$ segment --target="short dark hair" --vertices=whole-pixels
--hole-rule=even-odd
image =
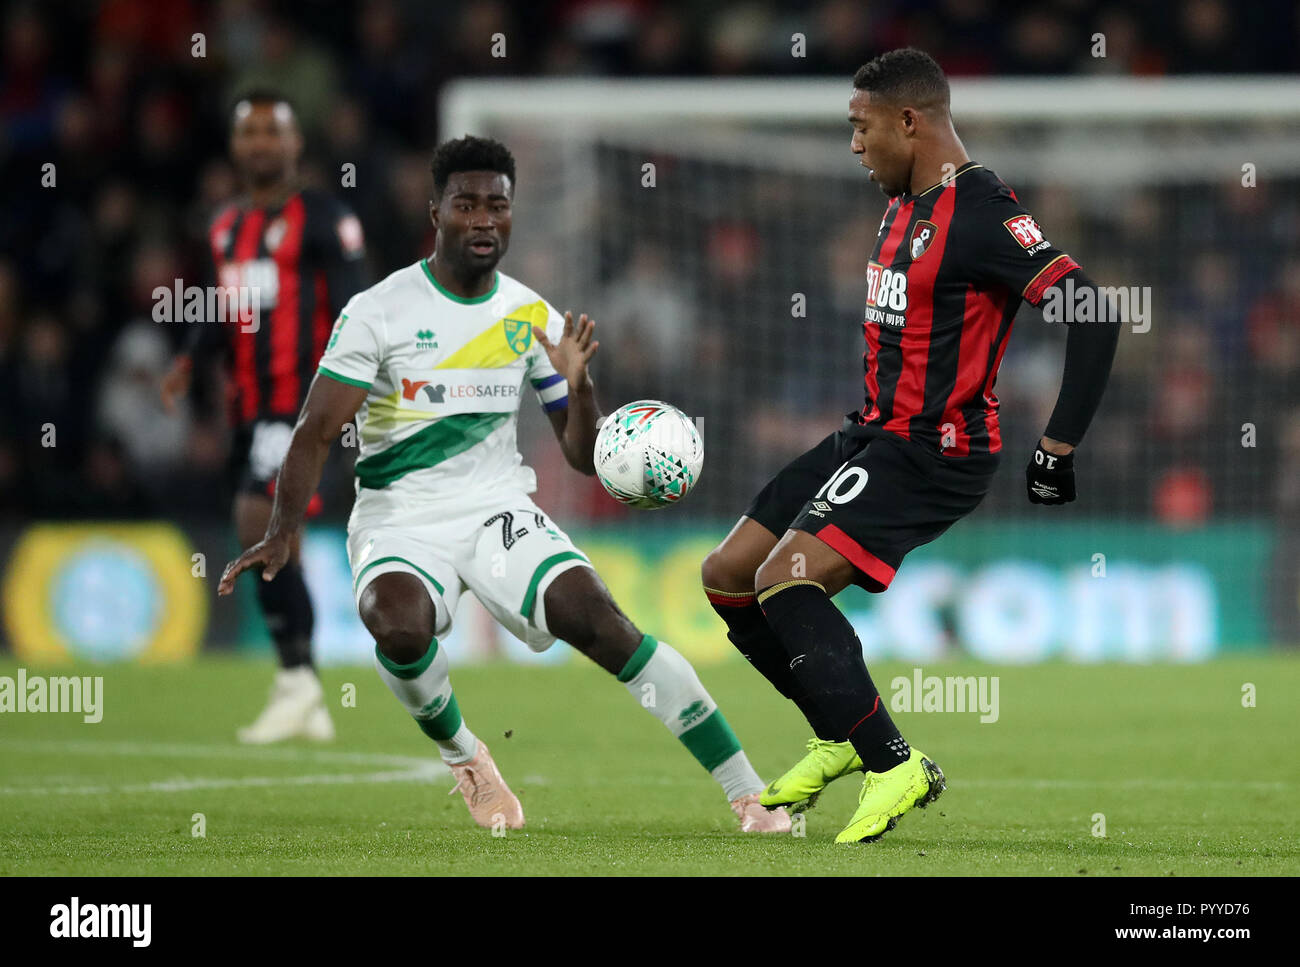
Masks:
[[[902,103],[922,109],[940,107],[950,109],[950,91],[947,79],[939,65],[930,55],[916,48],[909,47],[887,51],[859,68],[853,79],[854,87],[893,103]]]
[[[508,177],[512,194],[514,189],[516,173],[515,160],[506,146],[497,140],[467,135],[461,138],[447,141],[439,145],[434,153],[431,164],[435,199],[440,199],[452,173],[467,171],[490,171],[500,173]]]
[[[280,91],[267,87],[255,87],[245,91],[235,98],[230,107],[230,115],[233,122],[238,106],[247,102],[250,106],[272,104],[285,104],[293,114],[296,121],[297,111],[292,101]]]

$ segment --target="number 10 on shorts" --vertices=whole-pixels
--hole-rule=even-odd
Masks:
[[[847,460],[831,476],[813,498],[816,499],[824,498],[835,505],[849,502],[858,496],[866,486],[868,479],[867,469],[860,467],[850,467]]]

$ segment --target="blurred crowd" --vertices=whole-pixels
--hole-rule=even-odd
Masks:
[[[236,0],[51,0],[7,5],[0,74],[0,518],[224,514],[228,431],[213,388],[174,413],[162,412],[156,386],[185,331],[151,321],[154,287],[204,276],[206,221],[239,190],[225,154],[229,107],[239,90],[270,85],[293,99],[307,134],[307,182],[336,187],[341,163],[354,162],[359,178],[343,197],[365,224],[370,275],[375,279],[429,251],[427,158],[438,134],[438,90],[452,77],[503,75],[845,75],[878,52],[908,43],[926,48],[954,75],[1289,72],[1300,68],[1296,4],[1198,0],[1100,5],[1074,0],[1008,4],[982,0],[665,3],[643,0],[436,3]],[[1025,194],[1043,223],[1078,252],[1149,253],[1168,237],[1191,239],[1191,259],[1164,263],[1150,283],[1166,298],[1167,335],[1125,348],[1090,450],[1105,454],[1094,472],[1131,512],[1182,523],[1230,513],[1300,512],[1300,271],[1296,184],[1246,191],[1173,188],[1146,193],[1101,219],[1075,208],[1065,187]],[[611,230],[599,270],[603,316],[645,346],[606,353],[599,376],[606,401],[666,395],[718,425],[746,427],[709,440],[716,496],[696,509],[734,514],[750,488],[812,430],[858,404],[851,391],[861,367],[861,337],[851,324],[815,341],[791,327],[755,346],[745,324],[769,308],[755,303],[756,280],[852,318],[862,300],[861,268],[874,226],[841,214],[811,236],[760,221],[715,219],[691,232],[628,239]],[[1005,402],[1008,441],[1029,442],[1047,417],[1059,377],[1045,326],[1022,325],[1004,366],[1021,372]],[[343,514],[348,504],[347,468],[336,461],[327,483],[326,507]],[[1225,457],[1250,422],[1257,427],[1259,459],[1239,464]],[[742,374],[732,394],[706,390],[723,370]],[[816,201],[816,187],[791,184],[783,202]],[[1106,58],[1089,53],[1096,32],[1106,36]],[[806,56],[791,56],[794,33],[806,37]],[[1095,277],[1106,278],[1107,265],[1085,263]],[[634,324],[653,305],[654,325]],[[492,56],[498,33],[507,56]]]
[[[575,307],[598,306],[607,352],[598,371],[603,397],[609,404],[645,397],[669,399],[703,420],[707,468],[695,508],[721,518],[733,517],[775,470],[837,426],[845,413],[862,407],[862,275],[886,201],[850,165],[839,175],[784,171],[738,152],[734,161],[656,154],[660,170],[671,171],[651,193],[620,172],[637,171],[644,149],[603,145],[597,151],[603,202],[589,224],[573,232],[599,254],[601,283],[592,296],[574,292]],[[1106,285],[1150,288],[1146,321],[1125,325],[1105,397],[1083,446],[1078,473],[1087,502],[1070,513],[1150,517],[1178,527],[1243,516],[1277,516],[1300,522],[1300,190],[1298,178],[1270,178],[1250,189],[1235,181],[1086,192],[1050,177],[1012,187],[1055,244],[1077,257],[1089,275]],[[1004,446],[1001,472],[979,513],[1024,514],[1023,467],[1050,415],[1061,382],[1066,330],[1025,305],[1016,321],[996,386]],[[526,277],[563,277],[553,252],[540,247],[524,257]]]

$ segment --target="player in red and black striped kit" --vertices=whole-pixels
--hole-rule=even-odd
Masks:
[[[187,391],[195,362],[221,358],[227,363],[229,411],[235,432],[231,466],[236,480],[234,519],[242,548],[259,542],[270,518],[275,481],[299,412],[334,323],[346,300],[366,286],[361,223],[344,205],[323,192],[299,187],[296,174],[303,142],[292,107],[275,92],[257,91],[240,98],[233,111],[230,153],[248,197],[218,213],[208,235],[214,284],[230,293],[243,293],[256,311],[195,323],[185,352],[177,358],[162,387],[166,403]],[[300,735],[323,740],[334,735],[311,658],[312,606],[300,564],[299,548],[294,549],[293,560],[270,582],[258,582],[259,600],[281,664],[269,704],[256,722],[238,733],[242,741],[264,743]]]
[[[915,805],[925,806],[945,788],[941,770],[900,736],[864,664],[861,643],[831,598],[851,582],[877,593],[887,589],[907,552],[936,538],[976,507],[989,488],[1002,448],[994,381],[1022,300],[1036,306],[1056,287],[1072,284],[1071,294],[1095,287],[1070,256],[1053,247],[1010,189],[994,173],[969,159],[951,123],[948,82],[934,59],[911,48],[886,53],[857,71],[850,103],[851,147],[890,199],[866,271],[864,407],[821,443],[789,464],[760,492],[735,528],[705,560],[701,574],[708,597],[729,628],[728,638],[779,691],[798,705],[815,732],[804,759],[764,791],[763,805],[808,808],[828,782],[854,771],[866,772],[858,809],[836,842],[876,839]],[[1118,337],[1118,322],[1088,321],[1070,325],[1062,386],[1054,411],[1027,467],[1028,496],[1034,503],[1057,504],[1074,500],[1073,453],[1093,417],[1106,384]]]

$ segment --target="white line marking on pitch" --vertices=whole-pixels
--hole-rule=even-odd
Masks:
[[[949,788],[1020,788],[1027,787],[1039,789],[1085,789],[1098,787],[1143,789],[1148,788],[1161,788],[1178,789],[1189,788],[1244,789],[1254,791],[1287,791],[1296,785],[1287,781],[1229,780],[1206,780],[1147,778],[1107,779],[1009,779],[1003,778],[971,779],[949,778]]]
[[[284,785],[317,785],[404,782],[432,782],[449,775],[449,769],[437,759],[296,748],[273,748],[117,741],[0,740],[0,747],[18,750],[71,754],[132,756],[162,758],[240,759],[245,761],[331,763],[391,767],[380,771],[289,776],[213,777],[185,777],[141,783],[106,785],[0,786],[0,795],[28,794],[37,795],[91,795],[115,792],[124,793],[181,792],[204,789],[251,788]]]
[[[0,747],[38,751],[62,751],[76,754],[200,758],[233,758],[298,761],[334,762],[344,764],[381,764],[414,767],[431,761],[422,757],[343,752],[306,746],[282,746],[216,745],[123,741],[0,739]]]

